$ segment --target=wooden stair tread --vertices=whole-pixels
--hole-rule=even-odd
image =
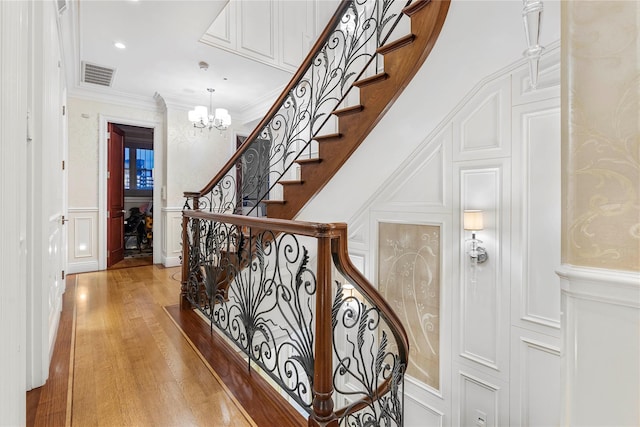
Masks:
[[[377,82],[386,80],[389,77],[387,73],[382,72],[382,73],[377,74],[357,81],[353,83],[354,86],[359,88],[367,86],[373,84]]]
[[[399,49],[412,43],[415,39],[415,34],[410,34],[391,42],[380,47],[375,51],[379,54],[385,55],[395,50]]]
[[[261,203],[263,203],[267,205],[278,204],[284,204],[287,202],[284,200],[276,200],[271,199],[267,200],[262,200]]]
[[[301,180],[280,180],[279,179],[278,184],[285,185],[301,185],[305,182]]]
[[[360,112],[364,109],[364,106],[360,104],[340,109],[336,109],[331,113],[339,117],[345,116],[350,114],[354,114]]]
[[[380,47],[377,52],[384,55],[384,72],[358,81],[352,84],[360,89],[360,104],[364,107],[359,114],[345,114],[337,117],[339,131],[343,134],[338,143],[334,143],[337,139],[320,144],[318,158],[300,163],[300,179],[305,181],[304,185],[283,187],[286,204],[268,206],[267,216],[272,218],[293,219],[314,195],[318,193],[343,165],[378,122],[418,70],[431,51],[444,23],[450,3],[448,0],[441,1],[422,1],[406,10],[410,15],[412,33]]]
[[[331,133],[333,134],[329,134],[317,136],[313,137],[312,139],[319,142],[327,140],[336,139],[342,137],[342,134],[340,133]]]
[[[321,158],[308,158],[306,159],[300,159],[293,161],[296,163],[300,165],[307,164],[311,164],[323,162]]]
[[[402,10],[402,12],[406,15],[410,17],[411,16],[417,12],[431,3],[431,0],[416,0]]]

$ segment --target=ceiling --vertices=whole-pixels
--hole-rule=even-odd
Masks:
[[[154,94],[159,94],[168,103],[185,106],[209,105],[208,87],[214,87],[213,107],[226,107],[233,114],[248,108],[267,98],[276,99],[279,90],[290,80],[292,74],[275,68],[199,42],[200,39],[228,2],[220,0],[67,0],[67,8],[61,16],[65,61],[68,77],[69,93],[89,97],[115,97],[130,101],[154,103]],[[111,88],[80,82],[82,60],[97,65],[116,69]],[[202,71],[197,64],[202,60],[209,64],[209,71]],[[126,44],[126,49],[119,49],[114,46],[115,41]]]

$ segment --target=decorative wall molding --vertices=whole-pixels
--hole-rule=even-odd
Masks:
[[[108,93],[87,87],[77,86],[69,88],[68,93],[69,97],[90,101],[102,102],[123,107],[132,108],[156,113],[162,111],[162,107],[158,103],[154,96],[150,97],[143,97],[123,92],[119,92],[110,88]]]
[[[467,426],[480,425],[497,427],[502,424],[500,421],[500,397],[501,387],[479,377],[461,370],[458,372],[459,392],[459,404],[456,412],[458,419],[456,425]]]
[[[561,399],[563,403],[560,424],[570,426],[595,425],[640,425],[638,406],[640,399],[640,363],[640,273],[572,266],[564,264],[557,272],[561,279],[562,297],[562,392]],[[594,389],[605,391],[601,393],[593,393]]]
[[[98,256],[99,252],[97,239],[98,233],[98,217],[99,209],[96,207],[71,207],[67,209],[69,222],[67,226],[68,235],[67,273],[72,274],[99,270]]]
[[[560,425],[561,387],[559,380],[561,360],[560,339],[521,328],[513,327],[512,332],[511,370],[512,372],[510,386],[510,425],[520,425],[541,426]]]
[[[163,218],[163,222],[166,228],[163,233],[164,237],[162,245],[162,264],[166,267],[173,267],[181,264],[182,246],[182,207],[166,207],[161,210]]]
[[[418,397],[407,391],[405,391],[406,405],[410,406],[414,405],[419,407],[421,416],[418,418],[412,418],[409,416],[405,421],[405,425],[409,426],[416,425],[421,425],[437,427],[443,427],[445,424],[445,413],[427,404]]]
[[[404,172],[393,176],[379,191],[378,202],[372,204],[371,209],[393,211],[421,211],[427,209],[431,211],[437,210],[444,211],[450,208],[451,181],[448,172],[451,162],[451,146],[452,138],[451,127],[447,127],[439,134],[434,137],[421,152],[419,156],[411,157],[403,167]],[[422,183],[417,190],[414,183]]]
[[[559,280],[554,271],[561,257],[559,244],[561,233],[561,196],[558,184],[561,179],[560,103],[558,97],[513,107],[512,139],[520,142],[513,146],[513,171],[519,171],[513,178],[513,206],[512,247],[521,249],[513,252],[512,273],[512,283],[520,282],[521,286],[513,286],[512,303],[512,315],[524,327],[525,322],[540,332],[558,335],[560,326],[560,303]]]
[[[603,303],[625,306],[636,309],[640,309],[640,273],[603,269],[580,267],[564,264],[556,271],[561,280],[561,288],[563,293],[572,297],[592,300]]]
[[[484,86],[459,112],[453,120],[453,161],[470,160],[476,160],[485,158],[508,157],[511,153],[510,128],[508,124],[511,119],[511,76],[507,75]]]
[[[282,3],[272,0],[267,0],[250,5],[242,1],[231,1],[207,30],[200,40],[204,44],[225,50],[287,72],[294,73],[308,51],[312,41],[318,33],[315,27],[316,0],[304,2],[290,2],[285,7]],[[290,13],[297,17],[304,16],[303,20],[290,18]]]
[[[508,359],[508,348],[507,344],[508,326],[502,319],[508,318],[510,289],[509,284],[509,237],[505,230],[509,230],[510,190],[509,182],[510,174],[509,163],[505,160],[481,161],[470,163],[466,162],[454,167],[454,176],[458,182],[460,211],[459,225],[462,230],[462,209],[479,209],[484,211],[484,230],[478,233],[489,256],[488,261],[473,268],[469,257],[466,253],[466,244],[463,237],[460,243],[460,277],[458,298],[460,322],[458,331],[459,335],[459,352],[460,356],[504,375],[509,375],[504,362]]]

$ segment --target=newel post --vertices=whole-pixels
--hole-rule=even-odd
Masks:
[[[180,300],[181,308],[185,308],[189,306],[187,298],[187,290],[189,274],[190,264],[189,258],[190,254],[189,238],[188,233],[189,219],[183,212],[182,223],[182,259],[181,282],[181,287]]]
[[[189,217],[186,217],[183,210],[182,225],[182,258],[181,281],[180,304],[182,308],[190,308],[190,303],[188,302],[187,295],[188,283],[190,271],[190,255],[189,232]],[[189,198],[193,198],[193,209],[198,210],[199,199],[195,194],[189,193],[185,193],[185,197]]]
[[[308,426],[338,426],[338,421],[334,412],[332,378],[333,374],[332,357],[332,312],[331,263],[331,237],[319,237],[318,242],[316,307],[315,342],[314,374],[312,412],[308,421]]]

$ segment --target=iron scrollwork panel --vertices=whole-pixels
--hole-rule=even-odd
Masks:
[[[396,346],[389,342],[390,335],[378,308],[369,303],[356,291],[347,294],[341,283],[336,282],[336,292],[332,309],[334,360],[333,382],[337,400],[342,397],[347,404],[339,424],[349,426],[403,426],[403,380],[406,367],[395,350]]]
[[[196,307],[224,334],[242,350],[251,362],[255,363],[302,407],[310,413],[312,400],[314,355],[314,307],[317,282],[314,273],[309,267],[309,252],[293,234],[258,231],[229,224],[205,220],[191,219],[189,233],[190,255],[189,266],[188,299]]]
[[[352,84],[365,72],[376,56],[376,48],[385,43],[402,16],[401,10],[410,1],[388,0],[354,0],[349,3],[335,27],[329,34],[304,73],[283,99],[276,112],[258,133],[256,139],[249,141],[245,149],[249,156],[259,155],[259,169],[248,167],[244,155],[213,188],[209,193],[201,196],[201,209],[221,213],[240,213],[259,216],[260,201],[268,199],[270,193],[279,180],[287,174],[295,162],[305,153],[310,153],[311,140],[320,133],[334,111],[352,89]],[[242,203],[248,192],[253,203],[250,209],[242,209]],[[260,140],[264,145],[256,146]]]

